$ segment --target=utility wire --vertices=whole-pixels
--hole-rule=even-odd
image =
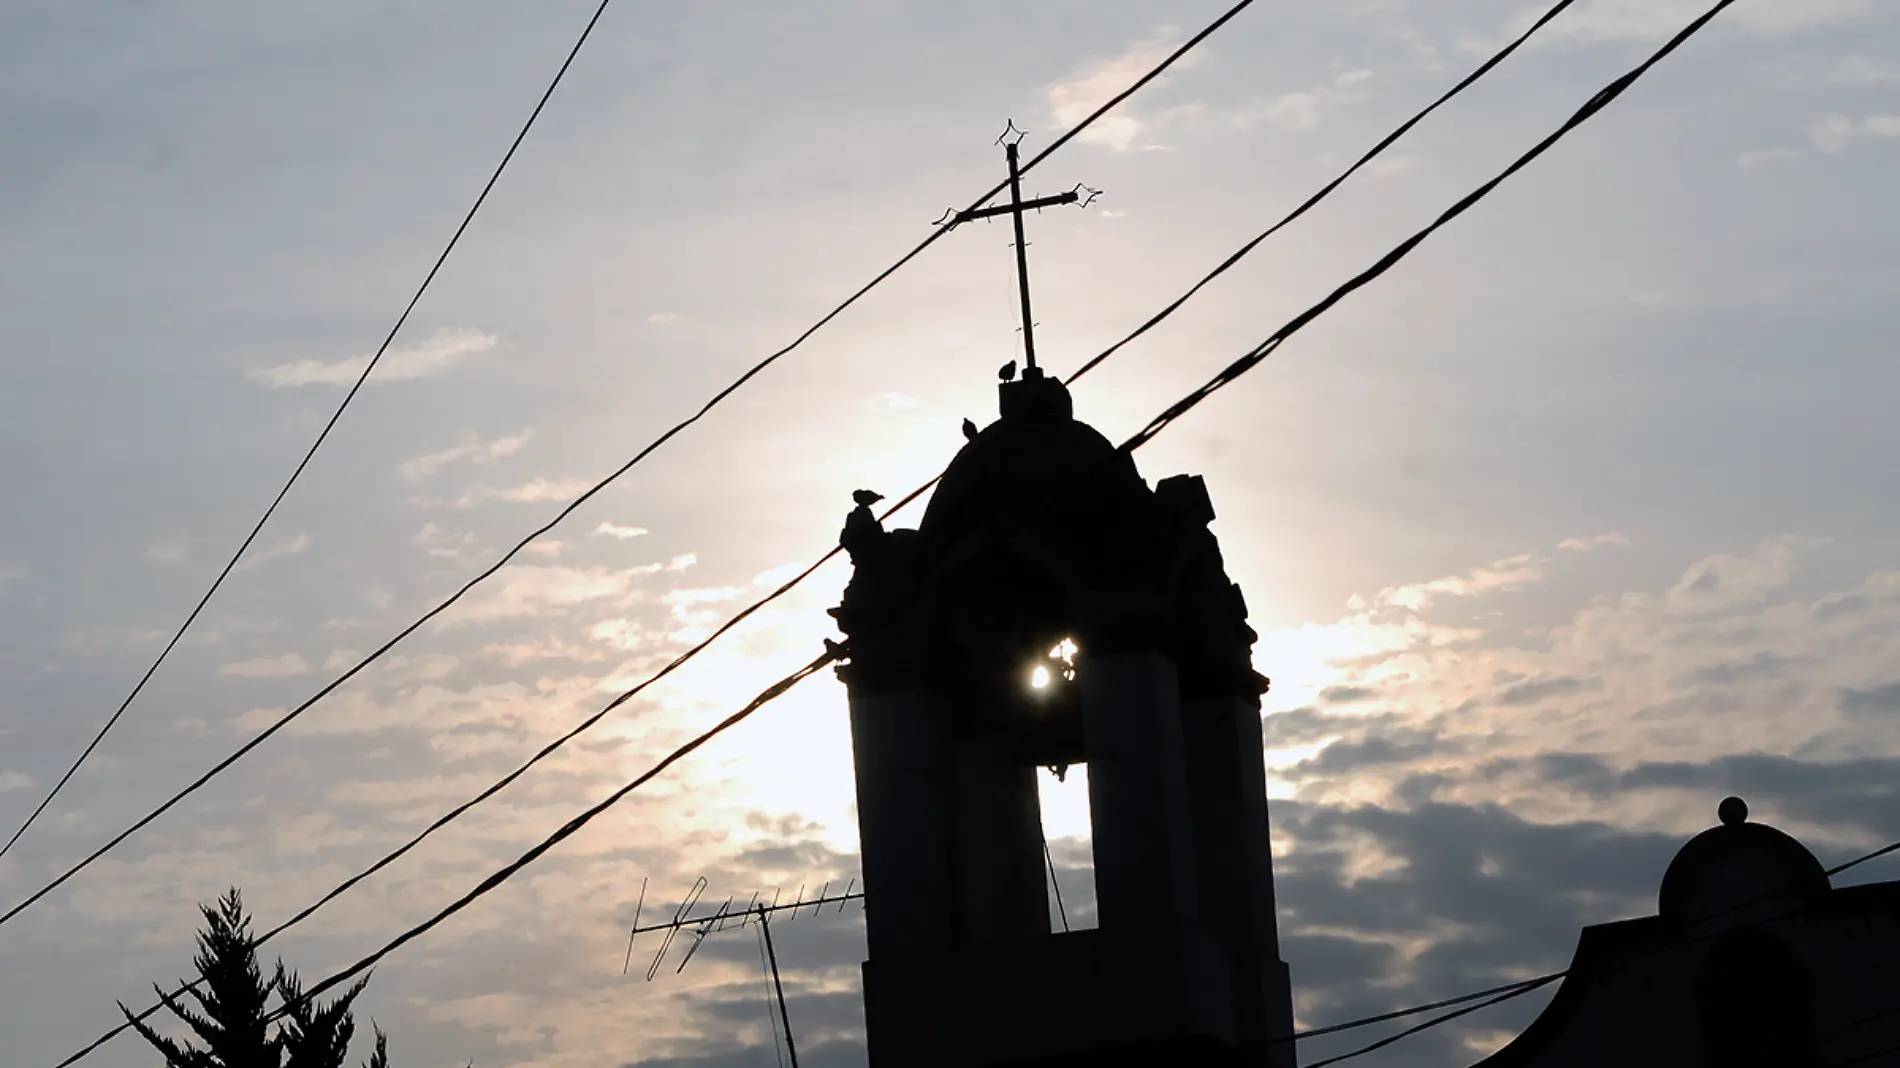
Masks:
[[[1515,52],[1540,30],[1574,4],[1577,0],[1560,0],[1521,34],[1460,81],[1385,137],[1343,172],[1276,223],[1242,246],[1180,296],[1132,332],[1085,363],[1065,380],[1065,385],[1073,383],[1172,315],[1210,283],[1233,267],[1263,242],[1306,214],[1356,173],[1374,160],[1425,119],[1469,88]]]
[[[1651,69],[1736,1],[1721,0],[1671,39],[1645,61],[1594,96],[1565,123],[1489,181],[1476,189],[1387,255],[1282,328],[1256,348],[1227,367],[1201,387],[1180,400],[1123,443],[1122,450],[1128,453],[1146,444],[1181,417],[1261,363],[1287,339],[1353,293],[1391,270],[1437,231],[1460,216],[1621,95]]]
[[[766,606],[783,597],[807,578],[842,553],[842,547],[834,547],[803,571],[729,619],[704,640],[687,650],[652,676],[546,747],[508,776],[434,823],[409,842],[330,894],[318,903],[318,907],[346,891],[357,882],[380,870],[412,849],[423,839],[516,780],[530,768],[597,723],[603,716],[692,659],[739,624]],[[1527,41],[1532,35],[1576,1],[1562,0],[1519,37],[1447,92],[1364,155],[1360,161],[1310,198],[1290,215],[1235,253],[1187,292],[1122,340],[1103,352],[1070,377],[1070,383],[1094,368],[1177,310],[1211,281],[1236,263],[1268,237],[1280,230],[1325,198],[1356,171],[1388,148],[1425,117],[1474,83]],[[475,586],[496,572],[535,539],[551,530],[582,503],[624,473],[646,453],[642,453],[567,507],[551,521],[530,535],[488,570],[474,578],[452,597],[382,646],[299,707],[293,710],[231,757],[214,768],[175,799],[174,803],[199,787],[240,758],[270,735],[340,686],[359,671],[391,649],[408,635],[454,603]],[[928,492],[939,480],[934,478],[915,489],[885,509],[879,519],[887,519]],[[77,872],[76,868],[0,918],[2,923]],[[1071,136],[1150,79],[1137,83],[1072,131]],[[142,827],[142,823],[101,849],[100,854],[114,847],[122,840]],[[1182,48],[1191,47],[1220,26],[1218,21]],[[1052,147],[1031,160],[1030,166],[1045,156],[1057,146]],[[1241,9],[1236,6],[1223,19],[1230,18]],[[1165,64],[1151,73],[1150,78],[1165,68]],[[81,869],[99,854],[80,864]],[[1168,62],[1180,56],[1178,51]],[[163,813],[161,808],[152,818]]]
[[[1064,933],[1068,933],[1070,929],[1062,896],[1056,870],[1046,836],[1042,843],[1049,874],[1049,879],[1058,913]]]
[[[1642,63],[1593,97],[1571,119],[1504,170],[1368,269],[1272,335],[1267,341],[1211,381],[1162,413],[1118,449],[1123,454],[1139,449],[1213,393],[1239,379],[1283,341],[1398,264],[1432,234],[1462,214],[1584,122],[1599,113],[1651,69],[1736,0],[1721,0]],[[424,923],[413,927],[379,950],[317,984],[303,995],[305,1000],[316,997],[364,971],[503,882],[646,781],[726,729],[737,724],[762,705],[846,653],[846,646],[832,644],[813,662],[773,686],[745,708],[683,746],[645,774],[559,830],[555,834]],[[1506,996],[1528,992],[1529,987]]]
[[[1229,384],[1254,367],[1281,342],[1339,303],[1345,297],[1393,267],[1435,231],[1460,215],[1583,122],[1592,117],[1629,87],[1644,73],[1735,1],[1722,1],[1674,38],[1642,65],[1613,83],[1584,106],[1558,131],[1541,142],[1498,176],[1461,201],[1424,230],[1415,235],[1377,263],[1291,322],[1211,382],[1174,405],[1120,447],[1120,452],[1131,452],[1141,447],[1208,396]],[[354,968],[331,978],[312,991],[311,995],[324,991],[366,968],[481,895],[544,852],[573,830],[564,828],[556,837],[495,876],[420,928],[412,930]],[[609,800],[609,804],[719,732],[743,718],[763,702],[759,701],[699,738]],[[804,572],[727,624],[715,637],[772,599],[780,596],[843,550],[834,548]],[[931,484],[926,484],[887,509],[886,516],[921,496]],[[1845,865],[1839,871],[1900,848],[1900,842]],[[793,679],[792,684],[837,655],[839,646]],[[578,818],[583,823],[604,810],[603,805]],[[71,1064],[77,1056],[63,1063]]]
[[[142,677],[61,778],[0,850],[3,857],[40,816],[109,733],[184,636],[263,529],[316,454],[395,339],[476,216],[596,26],[611,0],[602,0],[489,179],[381,344],[273,500]]]
[[[751,716],[754,712],[846,654],[845,647],[834,645],[804,666],[765,689],[747,705],[668,754],[654,766],[578,816],[429,919],[412,927],[379,949],[324,980],[271,1014],[270,1019],[282,1018],[295,1004],[309,1002],[370,968],[412,940],[424,934],[502,884],[564,840],[573,835],[626,796],[714,738]]]
[[[463,585],[459,590],[392,637],[301,704],[292,709],[207,772],[24,901],[0,916],[0,924],[4,924],[159,817],[238,761],[415,632],[463,598],[469,592],[501,570],[533,542],[549,532],[580,507],[681,432],[689,428],[760,373],[799,346],[949,232],[950,227],[939,227],[910,251],[871,280],[784,347],[760,361],[706,402],[699,410],[655,439],[622,465],[565,506],[552,519],[523,538],[503,556]],[[1021,166],[1018,173],[1025,174],[1125,100],[1157,78],[1191,50],[1255,2],[1241,0],[1166,57],[1149,72],[1100,107]],[[1006,179],[975,199],[967,210],[976,210],[1008,186]],[[921,495],[928,485],[907,499]],[[745,614],[766,603],[761,601]],[[837,555],[835,550],[824,559]]]
[[[1490,988],[1431,1003],[1298,1032],[1284,1038],[1271,1040],[1269,1044],[1296,1042],[1399,1019],[1506,993],[1521,993],[1564,977],[1568,972],[1556,972],[1530,979]]]
[[[1473,1005],[1458,1009],[1426,1021],[1347,1053],[1315,1062],[1307,1068],[1319,1068],[1359,1057],[1391,1045],[1406,1038],[1467,1015],[1529,993],[1561,977],[1561,973],[1529,981],[1514,989]]]
[[[1449,999],[1300,1032],[1276,1041],[1295,1042],[1384,1022],[1499,995],[1504,995],[1475,1008],[1484,1008],[1565,978],[1571,973],[1566,969],[1530,979],[1474,992]],[[1793,914],[1789,909],[1767,916],[1757,917],[1734,927],[1714,929],[1660,946],[1631,953],[1619,959],[1621,964],[1659,953],[1676,951],[1687,945],[1722,937],[1734,930],[1786,918]],[[1795,889],[1789,885],[1778,889],[1758,892],[1718,910],[1694,918],[1700,926]],[[1900,840],[1823,871],[1828,879],[1868,862],[1900,851]],[[1890,1013],[1878,1013],[1852,1022],[1823,1038],[1824,1042],[1867,1021]],[[1421,1027],[1393,1036],[1388,1040],[1351,1053],[1347,1057],[1357,1056],[1416,1032]],[[1435,1026],[1453,1017],[1447,1016],[1424,1026]],[[1333,1062],[1323,1061],[1308,1068]]]
[[[308,918],[323,907],[412,851],[426,839],[474,807],[502,790],[570,741],[599,722],[606,715],[661,680],[772,600],[784,593],[820,565],[815,565],[770,595],[736,615],[698,644],[683,652],[657,672],[621,694],[560,738],[549,744],[512,772],[435,821],[402,845],[360,872],[348,878],[310,905],[257,938],[252,946],[261,945]],[[65,1068],[130,1028],[128,1023],[119,1025],[59,1064],[56,1068]],[[163,1006],[156,1003],[133,1018],[142,1022]],[[197,983],[191,982],[181,987],[173,996],[178,996]]]

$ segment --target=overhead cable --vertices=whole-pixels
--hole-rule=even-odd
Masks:
[[[1243,376],[1277,345],[1393,267],[1432,234],[1460,215],[1622,94],[1644,74],[1736,1],[1721,1],[1669,41],[1650,58],[1596,95],[1558,130],[1384,258],[1274,334],[1267,341],[1204,386],[1165,411],[1119,448],[1124,454],[1139,449],[1208,396]],[[313,998],[357,975],[507,879],[624,796],[700,745],[749,716],[755,709],[847,652],[844,645],[829,645],[826,653],[765,692],[761,697],[672,754],[647,773],[567,825],[549,839],[422,924],[408,930],[381,949],[319,983],[304,995]],[[1503,996],[1519,996],[1525,989]]]
[[[757,363],[706,402],[698,411],[666,431],[605,478],[601,479],[444,600],[291,710],[177,793],[23,901],[0,915],[0,924],[4,924],[157,819],[263,743],[499,571],[534,542],[678,434],[691,427],[764,370],[795,349],[946,234],[948,228],[933,228],[932,233],[892,265],[885,269],[788,344]],[[1127,88],[1117,94],[1022,165],[1019,173],[1026,173],[1140,89],[1153,81],[1199,44],[1256,1],[1240,0]],[[1007,187],[1005,179],[971,202],[973,211]]]
[[[1561,0],[1511,42],[1362,155],[1360,159],[1266,231],[1249,241],[1183,294],[1122,339],[1103,351],[1066,379],[1071,384],[1167,318],[1262,243],[1316,206],[1359,170],[1379,156],[1424,119],[1486,75],[1576,1]],[[652,449],[652,445],[567,506],[550,521],[527,536],[492,566],[474,577],[455,594],[389,640],[227,759],[150,816],[146,823],[230,766],[276,731],[336,689],[506,565],[528,545],[550,531],[589,498],[620,477]],[[844,551],[836,545],[800,573],[737,613],[704,639],[622,697],[624,701],[677,669],[752,615],[781,598]],[[411,850],[422,840],[513,781],[538,762],[596,723],[622,701],[616,701],[541,751],[514,772],[423,831],[420,835],[364,872],[364,878]],[[1162,71],[1243,9],[1246,4],[1238,4],[1191,39],[1149,73],[1090,115],[1063,137],[1066,141],[1159,75]],[[933,488],[939,478],[932,478],[884,509],[879,520],[886,520]],[[0,916],[1,924],[86,866],[95,855],[6,914]],[[1061,141],[1036,155],[1022,170],[1026,170],[1060,147]],[[143,822],[102,848],[101,854],[142,828]],[[869,289],[868,285],[817,325],[822,325]],[[783,355],[811,335],[809,331],[770,359]],[[355,879],[325,897],[325,903],[355,884]],[[1002,190],[1001,183],[978,203]],[[875,285],[892,272],[888,271],[870,284]],[[922,251],[922,244],[909,255]]]
[[[183,637],[264,528],[375,369],[461,239],[596,26],[611,0],[601,1],[544,93],[407,305],[271,503],[150,666],[72,764],[0,850],[3,857],[42,814],[125,713]]]
[[[1509,177],[1540,155],[1571,130],[1599,112],[1663,57],[1668,55],[1735,0],[1723,0],[1667,44],[1646,62],[1614,83],[1595,97],[1556,133],[1547,138],[1514,163],[1500,175],[1460,202],[1431,225],[1404,243],[1373,267],[1347,283],[1323,301],[1285,326],[1252,352],[1220,375],[1208,386],[1204,386],[1168,409],[1120,447],[1122,452],[1131,452],[1143,446],[1167,426],[1198,404],[1200,400],[1235,380],[1258,364],[1265,354],[1349,295],[1398,263],[1428,236],[1467,210]],[[771,596],[781,596],[806,575],[811,573],[841,550],[835,549]],[[366,967],[422,932],[412,930],[387,947],[362,967]],[[692,743],[693,748],[751,712],[752,705],[746,710]],[[660,767],[613,797],[618,798],[689,751],[690,747],[665,761]],[[887,515],[920,496],[927,487],[920,487],[886,511]],[[1844,866],[1841,870],[1900,848],[1900,842]],[[504,871],[510,874],[544,852],[544,847]],[[474,897],[465,897],[430,924],[465,906]],[[353,971],[326,981],[327,986],[343,981],[357,972]],[[749,607],[742,615],[751,613],[772,598]],[[601,810],[596,808],[584,817],[589,820]],[[486,890],[479,889],[472,896],[478,896]],[[71,1064],[76,1056],[63,1063]]]

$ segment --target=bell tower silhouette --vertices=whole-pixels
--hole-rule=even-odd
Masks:
[[[864,504],[848,518],[842,538],[855,570],[834,617],[850,642],[850,662],[839,669],[849,694],[870,953],[862,968],[872,1068],[948,1065],[1224,1065],[1293,1068],[1290,977],[1279,955],[1259,710],[1267,681],[1253,671],[1245,605],[1208,527],[1215,513],[1199,476],[1175,476],[1149,488],[1128,456],[1074,416],[1067,388],[1035,369],[1000,386],[1001,417],[969,441],[946,472],[917,530],[885,530]],[[1051,932],[1035,769],[1087,764],[1099,926],[1088,931]]]

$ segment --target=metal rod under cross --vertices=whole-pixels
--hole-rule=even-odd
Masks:
[[[1010,203],[1001,205],[957,212],[950,221],[954,224],[1008,214],[1012,216],[1018,274],[1025,361],[1025,378],[1034,379],[1042,377],[1036,361],[1024,221],[1025,212],[1083,201],[1080,194],[1086,187],[1080,185],[1065,193],[1037,198],[1027,201],[1022,200],[1018,146],[1020,135],[1016,140],[1004,142],[1009,173]],[[1096,190],[1087,190],[1091,200],[1100,193]]]

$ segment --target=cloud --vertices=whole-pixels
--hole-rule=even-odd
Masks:
[[[761,572],[754,576],[753,583],[754,587],[770,589],[779,587],[807,569],[808,564],[796,562],[792,562],[774,567]]]
[[[492,499],[516,503],[566,502],[586,491],[593,484],[577,479],[554,479],[538,476],[523,485],[500,489],[478,486],[463,493],[453,504],[458,508],[472,508]]]
[[[465,435],[459,445],[405,461],[396,468],[405,479],[417,480],[434,474],[450,464],[466,460],[475,463],[487,463],[517,453],[532,438],[532,430],[526,429],[485,443],[472,435]]]
[[[701,610],[706,606],[720,604],[745,594],[747,590],[742,587],[712,587],[692,589],[676,589],[668,592],[662,599],[662,603],[672,609],[674,616],[683,622],[703,622],[710,614]]]
[[[1588,0],[1550,25],[1551,34],[1586,41],[1629,39],[1656,39],[1671,36],[1707,11],[1705,0]],[[1762,35],[1779,35],[1850,22],[1873,11],[1873,0],[1791,0],[1759,4],[1738,4],[1722,17],[1751,32]],[[1459,41],[1465,51],[1492,52],[1505,38],[1513,38],[1526,31],[1545,10],[1532,6],[1521,11],[1494,40],[1472,37]]]
[[[1370,176],[1377,178],[1391,178],[1413,173],[1424,168],[1426,161],[1421,155],[1401,154],[1382,155],[1369,165],[1367,172]]]
[[[440,373],[469,357],[493,349],[497,343],[497,337],[476,330],[442,328],[425,340],[409,346],[389,349],[370,377],[370,382],[389,382],[420,379]],[[328,363],[307,359],[248,372],[247,377],[270,388],[292,388],[314,385],[345,387],[354,385],[371,359],[369,354]]]
[[[1792,576],[1793,566],[1799,558],[1826,545],[1826,539],[1794,536],[1786,536],[1763,541],[1751,555],[1719,554],[1705,558],[1692,565],[1668,595],[1670,609],[1682,612],[1699,612],[1725,608],[1741,603],[1761,600],[1766,594],[1785,585]]]
[[[627,540],[644,536],[650,532],[643,527],[621,525],[610,522],[604,521],[596,527],[592,533],[597,536],[607,536],[622,540]]]
[[[1619,533],[1606,533],[1587,537],[1577,537],[1567,538],[1559,543],[1558,548],[1564,551],[1581,552],[1603,547],[1629,547],[1630,541],[1626,536]]]
[[[219,674],[224,676],[257,679],[274,679],[295,677],[309,673],[310,667],[302,657],[294,653],[286,653],[277,657],[252,659],[222,665],[219,669]]]
[[[867,406],[879,410],[912,410],[917,408],[920,402],[915,397],[899,392],[885,392],[870,399]]]
[[[1377,690],[1367,687],[1343,686],[1334,686],[1320,690],[1319,699],[1324,704],[1349,704],[1370,701],[1378,696]]]
[[[154,543],[145,549],[145,556],[149,559],[165,565],[174,565],[184,562],[189,556],[189,543],[181,538],[177,540]]]
[[[1335,701],[1377,690],[1377,706],[1345,703],[1270,711],[1263,726],[1276,760],[1272,817],[1282,954],[1292,967],[1302,1026],[1325,1025],[1564,967],[1582,925],[1652,912],[1662,870],[1689,835],[1713,823],[1717,798],[1741,793],[1759,818],[1798,833],[1829,861],[1894,802],[1900,756],[1794,760],[1780,754],[1877,738],[1894,717],[1838,715],[1847,691],[1874,696],[1894,679],[1890,655],[1900,622],[1900,572],[1795,601],[1785,587],[1696,616],[1669,612],[1666,582],[1584,602],[1573,614],[1513,597],[1524,618],[1449,629],[1432,613],[1466,608],[1446,589],[1417,610],[1365,600],[1346,618],[1263,635],[1256,663],[1279,684],[1285,657],[1305,647],[1326,662],[1313,693]],[[429,942],[383,990],[384,1019],[437,1059],[595,1061],[710,1067],[751,1063],[769,1041],[754,930],[711,935],[682,974],[677,942],[667,961],[664,996],[616,1003],[559,949],[626,924],[647,879],[646,909],[669,908],[702,871],[710,881],[700,912],[783,885],[785,897],[860,875],[857,857],[780,818],[826,791],[849,793],[848,736],[819,735],[845,719],[835,680],[829,696],[755,720],[620,806]],[[673,612],[706,612],[744,594],[716,583],[654,597],[610,572],[567,569],[574,584],[539,582],[530,602],[586,605],[541,628],[511,621],[452,684],[375,677],[310,724],[299,748],[318,769],[330,740],[361,735],[385,760],[352,762],[331,781],[321,816],[261,819],[237,804],[207,815],[220,850],[175,848],[128,861],[110,894],[84,899],[108,936],[172,938],[154,972],[189,950],[189,902],[236,881],[271,919],[329,889],[367,843],[391,843],[481,788],[599,704],[585,661],[640,662],[667,653]],[[677,688],[682,713],[647,697],[459,824],[427,864],[398,866],[327,911],[323,936],[373,932],[393,911],[451,899],[723,708],[729,671],[778,672],[746,655],[719,662]],[[865,955],[859,911],[773,927],[802,1046],[862,1062],[856,965]],[[1466,1028],[1457,1020],[1395,1047],[1395,1065],[1472,1062],[1462,1052],[1519,1028],[1539,1005],[1524,998]],[[1087,840],[1056,838],[1050,848],[1074,924],[1093,917]],[[1303,1042],[1302,1059],[1315,1060],[1368,1040],[1356,1033]],[[750,795],[780,777],[801,782],[756,820]],[[824,784],[806,762],[835,747],[846,754],[843,774]],[[1585,554],[1553,551],[1540,565],[1555,578]],[[1485,585],[1473,577],[1527,554],[1458,574],[1460,593]],[[304,844],[337,853],[290,864]],[[645,937],[633,952],[649,961],[659,940]],[[1532,596],[1556,596],[1570,584],[1551,582]],[[1827,824],[1832,838],[1789,824]],[[1844,722],[1860,733],[1828,744]],[[361,835],[357,850],[327,843]],[[757,690],[731,682],[736,701]]]
[[[1823,82],[1827,85],[1853,87],[1870,87],[1900,81],[1900,69],[1860,56],[1849,56],[1841,59],[1823,76]]]
[[[1362,68],[1340,74],[1322,86],[1254,100],[1234,111],[1228,119],[1229,123],[1243,128],[1264,124],[1287,132],[1303,132],[1316,128],[1328,112],[1364,99],[1364,91],[1357,88],[1374,77],[1374,72]],[[1396,166],[1388,161],[1387,167]]]
[[[1064,131],[1075,128],[1093,112],[1157,65],[1176,48],[1174,28],[1163,28],[1147,41],[1136,43],[1116,57],[1091,62],[1044,90],[1053,123]],[[1130,113],[1125,104],[1096,121],[1077,139],[1121,151],[1146,146],[1143,139],[1150,126],[1147,121]],[[1195,62],[1195,53],[1190,53],[1175,65],[1174,70],[1186,69]]]
[[[432,523],[426,523],[412,539],[412,544],[422,549],[428,556],[462,561],[476,554],[477,548],[474,534],[466,532],[456,536]]]
[[[649,324],[664,325],[680,322],[684,317],[679,313],[667,311],[652,314],[647,317]]]
[[[1773,164],[1800,158],[1804,153],[1798,149],[1786,148],[1774,148],[1744,153],[1737,157],[1737,166],[1745,171],[1754,171]]]
[[[590,662],[604,659],[604,653],[579,645],[574,645],[553,638],[539,641],[508,643],[490,643],[481,649],[484,655],[497,658],[513,669],[529,664],[563,660],[579,662]],[[597,638],[602,625],[596,625],[590,635]]]
[[[1508,686],[1497,694],[1496,701],[1499,705],[1519,707],[1539,704],[1550,699],[1600,691],[1603,684],[1598,680],[1561,676],[1521,682]]]
[[[1371,70],[1357,69],[1339,74],[1317,87],[1251,100],[1236,106],[1218,108],[1197,100],[1136,114],[1126,103],[1094,122],[1078,139],[1119,151],[1170,151],[1171,147],[1154,141],[1163,130],[1181,125],[1219,133],[1265,125],[1293,133],[1315,129],[1329,111],[1364,98],[1362,84],[1375,77]],[[1067,78],[1047,88],[1047,101],[1055,125],[1071,130],[1103,104],[1137,80],[1175,49],[1173,28],[1162,30],[1148,41],[1137,43],[1119,56],[1083,66]],[[1190,66],[1196,55],[1192,53],[1175,65],[1177,70]],[[1110,217],[1121,217],[1123,213],[1104,211]]]
[[[1839,706],[1845,712],[1858,715],[1900,716],[1900,680],[1864,689],[1842,689]]]
[[[300,531],[291,537],[268,548],[249,554],[238,564],[236,569],[243,570],[259,567],[278,559],[298,555],[306,551],[312,543],[312,539],[308,533]]]
[[[36,781],[33,776],[22,772],[12,771],[0,772],[0,793],[12,792],[30,788],[34,785]]]
[[[1543,579],[1543,561],[1531,555],[1521,555],[1498,561],[1484,568],[1479,568],[1464,576],[1454,576],[1383,590],[1377,598],[1381,604],[1416,610],[1425,608],[1440,596],[1467,598],[1494,592],[1517,590]]]
[[[562,611],[584,603],[623,599],[631,592],[635,578],[660,572],[660,565],[653,564],[630,569],[580,568],[561,566],[521,565],[500,573],[448,618],[448,625],[453,625],[539,615]]]
[[[1868,139],[1884,139],[1900,137],[1900,115],[1883,115],[1866,116],[1858,119],[1835,115],[1818,120],[1808,128],[1810,139],[1817,149],[1827,154],[1838,154],[1846,151],[1856,141]]]

